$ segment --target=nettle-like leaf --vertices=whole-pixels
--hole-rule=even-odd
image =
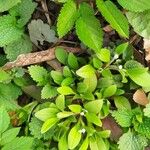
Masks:
[[[131,11],[136,12],[142,12],[146,10],[150,9],[150,4],[148,0],[137,0],[139,1],[135,0],[118,0],[118,3],[124,8]]]
[[[146,137],[150,139],[150,118],[146,117],[144,117],[141,123],[135,124],[135,126],[134,126],[136,131],[141,134],[146,136]]]
[[[133,117],[133,113],[127,109],[120,109],[118,110],[113,112],[112,115],[120,126],[125,127],[129,127],[131,125]]]
[[[8,15],[3,15],[5,16],[1,16],[0,19],[0,34],[1,32],[0,37],[0,47],[6,46],[7,45],[21,38],[21,36],[23,33],[22,29],[18,29],[16,26],[16,21],[15,17]]]
[[[39,86],[44,85],[47,83],[48,73],[46,69],[40,66],[35,65],[33,66],[28,67],[28,69],[29,73],[34,81],[38,82],[38,85],[41,85]]]
[[[17,20],[17,25],[20,29],[21,28],[25,25],[26,25],[26,24],[29,20],[30,19],[33,12],[37,5],[37,3],[36,3],[31,0],[21,0],[21,4],[20,2],[17,6],[14,7],[9,11],[11,15],[18,17],[20,18]]]
[[[148,145],[147,140],[145,137],[134,133],[129,130],[129,131],[121,136],[118,143],[119,145],[119,150],[127,150],[125,149],[132,150],[142,150]]]
[[[16,109],[17,107],[16,101],[15,101],[22,93],[20,88],[15,85],[11,83],[7,84],[4,84],[0,83],[0,106],[3,106],[9,109]]]
[[[150,87],[150,75],[147,70],[147,69],[142,66],[141,64],[136,61],[133,60],[129,60],[131,61],[126,62],[125,66],[128,76],[137,84],[143,87]]]
[[[150,20],[149,22],[150,18],[150,10],[145,10],[147,11],[139,12],[127,12],[126,14],[129,22],[132,26],[133,27],[135,32],[136,32],[140,35],[145,38],[150,39],[150,22],[149,24]]]
[[[97,0],[96,3],[97,1],[97,5],[100,11],[106,20],[107,21],[108,21],[113,28],[122,36],[126,38],[130,37],[129,36],[129,27],[128,22],[126,18],[122,13],[112,2],[108,0],[104,2],[101,0]]]
[[[1,0],[0,3],[0,12],[3,12],[8,10],[14,6],[21,2],[21,0],[12,0],[14,1],[10,0]]]
[[[64,4],[63,8],[62,8],[58,18],[57,27],[58,34],[60,38],[64,36],[66,34],[72,29],[75,22],[78,16],[78,13],[76,4],[73,0],[69,0]]]
[[[86,45],[90,48],[95,51],[99,51],[101,48],[102,47],[103,35],[100,23],[96,17],[95,17],[93,12],[91,8],[86,4],[84,3],[80,5],[80,16],[78,20],[76,22],[76,32],[80,40]]]
[[[42,46],[43,44],[43,42],[46,41],[50,43],[52,42],[52,43],[56,41],[57,39],[55,35],[55,31],[52,29],[51,29],[49,25],[44,23],[43,22],[43,21],[39,19],[37,20],[32,20],[30,24],[28,26],[30,37],[31,41],[36,45],[38,45],[38,40]]]
[[[11,43],[6,46],[5,46],[4,50],[7,56],[6,55],[7,59],[11,60],[9,61],[13,61],[21,54],[23,54],[28,53],[32,51],[32,44],[28,36],[24,35],[25,36],[21,36],[23,37],[19,39],[18,40]]]
[[[0,134],[2,134],[8,127],[10,123],[10,118],[5,108],[4,107],[0,107],[0,121],[1,119],[0,124]]]

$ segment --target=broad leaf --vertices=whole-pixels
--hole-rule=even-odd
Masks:
[[[126,18],[122,13],[112,2],[108,0],[104,2],[101,0],[97,0],[96,3],[97,1],[97,5],[100,11],[106,20],[107,21],[108,21],[113,28],[122,36],[126,38],[130,37],[129,36],[129,27],[128,22]]]
[[[75,94],[75,92],[68,86],[63,86],[58,88],[57,87],[57,91],[61,94],[64,95],[68,95]]]

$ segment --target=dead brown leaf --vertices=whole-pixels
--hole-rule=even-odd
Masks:
[[[133,99],[137,104],[144,105],[144,106],[149,103],[149,101],[147,97],[145,92],[141,89],[138,89],[133,95]]]

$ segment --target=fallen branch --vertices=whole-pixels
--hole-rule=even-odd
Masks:
[[[52,48],[50,48],[47,50],[42,51],[38,52],[31,53],[25,54],[23,54],[19,55],[15,61],[6,63],[2,68],[4,70],[9,70],[15,67],[20,67],[27,66],[33,64],[41,63],[42,62],[49,61],[55,59],[55,51],[56,47]],[[81,52],[81,49],[80,48],[64,47],[60,46],[63,48],[67,51],[69,52],[76,53]]]

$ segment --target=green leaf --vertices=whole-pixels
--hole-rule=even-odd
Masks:
[[[123,134],[120,138],[118,143],[119,145],[119,150],[128,150],[126,149],[131,150],[143,150],[147,145],[147,139],[145,137],[134,133],[129,130],[128,132]]]
[[[103,96],[104,98],[113,96],[115,94],[117,90],[117,86],[116,85],[112,85],[108,87],[104,90]]]
[[[56,96],[57,96],[58,92],[57,93],[57,88],[53,86],[49,85],[51,84],[46,84],[43,88],[41,92],[41,98],[43,99],[47,99],[52,98]]]
[[[77,9],[76,4],[73,0],[69,0],[64,4],[63,8],[62,8],[58,18],[57,27],[58,34],[61,39],[64,35],[65,35],[72,29],[75,22],[78,16],[78,12]]]
[[[61,84],[61,83],[63,80],[64,79],[62,73],[59,71],[51,71],[51,76],[53,79],[55,83],[60,84]]]
[[[4,132],[2,135],[1,142],[0,140],[1,145],[4,145],[10,142],[14,139],[15,139],[18,134],[20,130],[20,128],[14,128],[10,129]]]
[[[90,122],[96,125],[101,127],[102,125],[102,123],[99,117],[94,113],[87,112],[86,115],[86,119],[87,117],[88,122]]]
[[[7,56],[7,59],[11,60],[9,61],[14,61],[20,54],[24,54],[28,53],[32,51],[32,44],[28,36],[22,36],[21,38],[7,45],[4,50]]]
[[[18,137],[16,138],[9,143],[8,143],[1,149],[4,150],[21,150],[19,149],[24,150],[30,150],[32,146],[33,142],[33,138],[29,137]]]
[[[71,104],[73,105],[69,105],[68,107],[72,112],[76,113],[80,113],[82,111],[82,107],[81,106],[76,104]]]
[[[83,99],[88,100],[95,100],[94,94],[90,91],[89,91],[82,93],[81,96]]]
[[[59,109],[62,111],[65,109],[65,99],[64,95],[59,95],[56,99],[56,105],[58,108]]]
[[[93,76],[94,74],[95,76],[95,71],[93,67],[90,65],[86,65],[82,67],[76,71],[76,74],[81,77],[84,78],[89,78]]]
[[[129,22],[132,26],[133,27],[135,32],[136,32],[143,37],[147,39],[150,39],[150,22],[149,24],[150,20],[149,22],[150,14],[150,8],[149,10],[137,13],[133,12],[127,12],[127,17]]]
[[[11,80],[11,78],[10,74],[5,71],[0,69],[0,82],[3,82]]]
[[[28,67],[28,70],[30,75],[34,81],[38,82],[38,84],[39,86],[44,85],[47,83],[48,73],[46,69],[40,66],[35,65],[33,66]]]
[[[122,44],[121,44],[115,48],[115,52],[119,55],[123,54],[127,49],[129,45],[129,43],[127,42]]]
[[[146,136],[149,140],[150,138],[150,118],[146,117],[144,117],[142,121],[143,122],[141,122],[137,124],[136,123],[134,127],[137,132],[144,136]]]
[[[15,101],[22,93],[21,89],[15,85],[11,83],[7,84],[4,84],[0,83],[0,106],[3,106],[8,109],[13,109],[13,110],[17,108],[18,108],[17,101]]]
[[[67,86],[71,85],[74,81],[74,78],[70,77],[65,78],[61,83],[61,86]]]
[[[79,150],[87,150],[88,148],[88,146],[89,142],[87,137],[83,142]]]
[[[60,119],[66,118],[75,114],[72,112],[65,111],[57,113],[57,118]]]
[[[80,93],[85,93],[88,89],[88,87],[85,83],[81,82],[77,84],[77,91]]]
[[[55,132],[54,128],[52,128],[45,133],[43,134],[42,135],[41,130],[43,122],[38,119],[34,117],[33,116],[29,124],[29,129],[31,133],[32,136],[33,134],[34,138],[47,140],[51,139],[54,134],[54,130]]]
[[[66,64],[68,56],[68,54],[63,48],[57,47],[55,50],[55,55],[57,59],[58,59],[60,63],[65,64]]]
[[[98,52],[96,54],[99,59],[104,62],[109,62],[110,60],[110,50],[109,50],[105,48],[102,49]]]
[[[102,15],[103,15],[107,22],[109,22],[112,27],[113,28],[122,36],[126,38],[130,37],[129,36],[129,27],[128,22],[126,18],[122,13],[112,2],[108,0],[104,2],[101,0],[96,0],[98,8],[100,11]]]
[[[68,77],[72,77],[72,75],[71,71],[68,66],[65,66],[63,69],[63,76]]]
[[[95,113],[95,114],[99,113],[103,105],[103,99],[99,100],[97,100],[91,101],[85,104],[84,107],[88,112]]]
[[[139,63],[133,60],[129,60],[131,61],[126,62],[125,67],[127,71],[127,73],[132,80],[137,84],[143,87],[150,87],[150,75],[147,70],[146,68],[145,68]]]
[[[73,53],[69,53],[68,58],[68,64],[71,68],[76,70],[76,68],[77,70],[79,66],[77,58]]]
[[[127,109],[131,110],[131,106],[129,101],[126,97],[122,96],[116,96],[118,97],[114,97],[114,101],[115,105],[118,109]]]
[[[58,109],[54,108],[45,108],[41,110],[40,110],[35,113],[35,117],[39,119],[40,120],[45,121],[49,119],[49,118],[53,118],[57,116],[55,115],[60,111]]]
[[[149,105],[148,103],[144,109],[143,108],[144,116],[150,117],[150,102]]]
[[[61,94],[64,95],[68,95],[75,94],[75,92],[68,86],[63,86],[58,88],[57,87],[57,91]]]
[[[135,0],[129,0],[131,1],[123,0],[118,0],[118,3],[124,8],[131,11],[136,12],[142,12],[146,10],[150,9],[150,3],[146,0],[137,0],[139,1]]]
[[[103,35],[100,23],[99,22],[94,16],[95,15],[89,16],[86,15],[87,12],[85,12],[85,15],[79,18],[76,22],[76,32],[80,40],[86,45],[93,50],[97,52],[98,51],[101,49],[102,45],[103,37],[102,39]]]
[[[74,126],[70,131],[68,135],[68,148],[70,149],[74,149],[79,143],[81,139],[81,132],[79,132],[79,128],[78,124]]]
[[[125,127],[129,127],[131,125],[133,117],[133,113],[127,109],[118,109],[118,110],[113,112],[112,115],[118,123],[120,126]]]
[[[15,17],[8,15],[2,15],[4,16],[0,16],[0,23],[1,21],[0,26],[0,47],[3,47],[21,38],[22,34],[23,34],[23,30],[22,29],[18,29],[16,26],[16,21]]]
[[[10,0],[1,0],[0,3],[0,12],[3,12],[8,10],[14,6],[21,2],[21,0],[12,0],[14,1]]]
[[[21,28],[25,25],[26,25],[29,20],[31,17],[31,16],[35,9],[37,5],[37,3],[36,3],[31,0],[21,0],[21,3],[20,3],[11,9],[9,10],[11,11],[9,11],[12,16],[15,16],[19,18],[17,21],[17,25],[20,29]]]
[[[63,134],[65,135],[61,136],[60,140],[59,138],[58,146],[59,150],[68,150],[67,136],[67,134]]]
[[[96,69],[100,69],[102,66],[102,62],[97,58],[93,58],[93,65]]]
[[[55,117],[56,118],[51,118],[45,121],[43,125],[42,124],[41,132],[42,134],[46,132],[54,126],[59,120],[59,119]]]
[[[2,134],[8,127],[10,123],[10,118],[5,108],[4,107],[0,107],[0,121],[1,119],[0,124],[0,134]]]

